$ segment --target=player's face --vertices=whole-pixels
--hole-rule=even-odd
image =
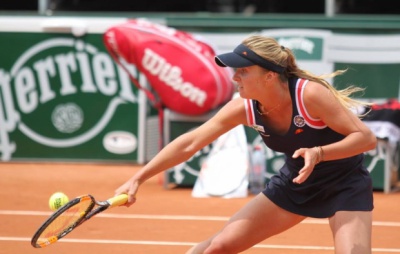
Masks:
[[[265,80],[265,70],[260,67],[256,65],[240,68],[235,69],[235,74],[234,72],[233,80],[237,86],[238,92],[242,98],[253,99],[257,98],[257,94],[262,93],[263,91],[263,80]]]

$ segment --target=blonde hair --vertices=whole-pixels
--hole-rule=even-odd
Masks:
[[[342,90],[338,90],[329,83],[325,78],[332,78],[343,74],[348,70],[337,70],[332,73],[319,76],[313,74],[307,71],[300,69],[297,65],[295,57],[292,51],[288,48],[281,46],[274,38],[257,35],[252,35],[244,40],[242,43],[260,56],[269,61],[281,66],[285,67],[285,71],[280,76],[281,81],[286,81],[291,77],[296,77],[310,80],[318,83],[328,88],[343,106],[349,109],[352,109],[360,107],[367,107],[371,106],[371,103],[359,101],[350,97],[352,95],[356,93],[362,92],[366,89],[352,85]],[[366,115],[366,113],[358,115],[361,117]]]

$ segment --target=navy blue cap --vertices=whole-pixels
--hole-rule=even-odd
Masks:
[[[239,68],[246,67],[254,65],[258,65],[266,69],[279,73],[283,73],[285,69],[284,67],[269,61],[258,55],[253,51],[241,43],[240,45],[235,48],[233,52],[226,53],[218,55],[214,58],[217,64],[222,67],[226,67]]]

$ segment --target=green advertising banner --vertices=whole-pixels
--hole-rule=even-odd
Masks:
[[[0,46],[3,50],[0,65],[0,149],[1,161],[119,161],[138,162],[141,142],[139,135],[141,107],[144,103],[139,103],[139,92],[131,83],[127,73],[115,64],[103,45],[102,33],[88,33],[79,37],[69,33],[23,32],[0,32]],[[130,71],[135,72],[135,68],[129,65]]]

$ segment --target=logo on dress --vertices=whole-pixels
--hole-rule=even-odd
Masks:
[[[293,120],[294,124],[298,127],[302,127],[305,126],[305,120],[302,116],[298,115],[296,116],[295,116]]]
[[[295,132],[296,135],[301,133],[305,130],[301,129],[296,129]]]

